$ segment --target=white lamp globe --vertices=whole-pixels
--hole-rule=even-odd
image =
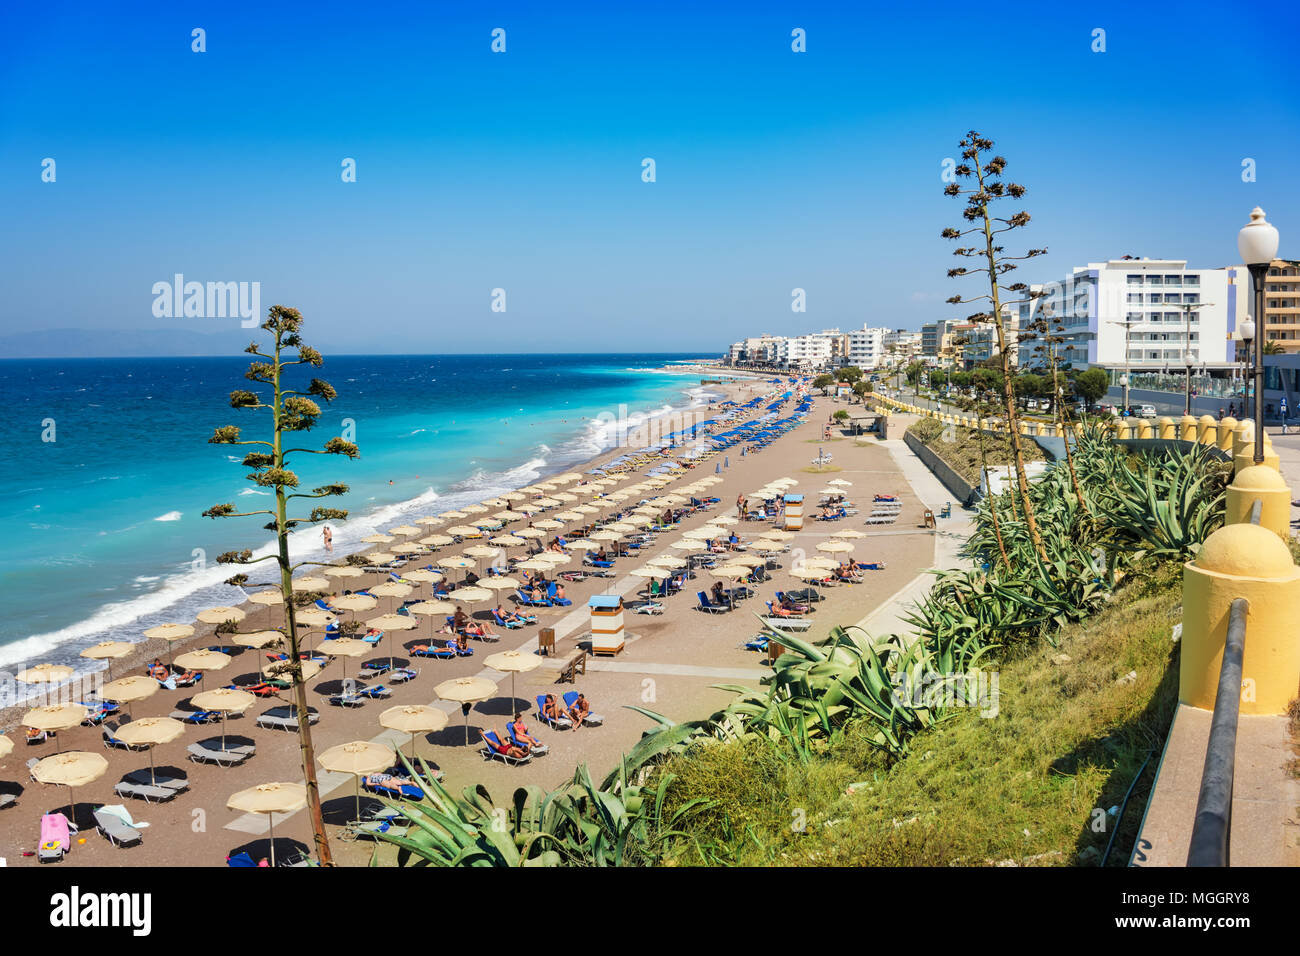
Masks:
[[[1240,229],[1238,236],[1238,248],[1243,262],[1247,265],[1255,265],[1268,264],[1276,258],[1279,246],[1279,235],[1277,229],[1266,221],[1264,211],[1258,206],[1251,212],[1251,221]]]
[[[1239,332],[1242,339],[1248,342],[1254,339],[1256,330],[1255,323],[1252,318],[1248,316],[1241,324],[1239,328]]]

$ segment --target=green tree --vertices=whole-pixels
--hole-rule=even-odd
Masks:
[[[850,416],[848,411],[843,409],[835,411],[832,417],[837,421],[842,422],[848,420]]]
[[[1074,376],[1073,385],[1074,392],[1089,405],[1093,405],[1107,392],[1109,385],[1109,379],[1105,370],[1098,368],[1091,368],[1078,373]]]
[[[1284,347],[1274,340],[1266,340],[1262,350],[1262,354],[1267,355],[1278,355],[1286,353]]]
[[[1002,277],[1017,268],[1016,261],[1045,254],[1046,249],[1031,249],[1023,256],[1010,256],[1005,253],[1000,235],[1028,224],[1031,216],[1023,210],[1005,218],[991,213],[992,204],[1008,199],[1020,199],[1027,192],[1022,185],[1004,182],[1002,176],[1008,161],[999,155],[982,162],[981,155],[992,150],[994,142],[971,130],[959,143],[964,161],[954,169],[956,176],[967,183],[953,182],[944,187],[945,194],[954,197],[966,196],[962,214],[965,221],[975,225],[964,230],[951,227],[942,230],[943,238],[958,240],[972,234],[978,235],[977,245],[954,249],[955,256],[984,261],[980,267],[957,267],[948,271],[949,278],[983,274],[989,285],[989,294],[967,298],[957,295],[947,301],[953,304],[988,302],[987,310],[968,316],[969,321],[991,325],[997,336],[998,352],[1004,377],[1003,392],[1019,494],[1029,537],[1040,559],[1046,563],[1047,554],[1035,516],[1019,433],[1019,416],[1011,382],[1010,355],[1002,320],[1001,292],[1023,295],[1030,291],[1024,283],[1002,285]]]
[[[854,395],[861,401],[865,402],[865,396],[873,391],[872,383],[864,381],[858,381],[853,384],[852,390]]]
[[[864,374],[861,368],[854,366],[845,366],[839,370],[838,376],[840,381],[854,383],[860,381],[864,378]]]
[[[830,387],[834,385],[834,378],[828,374],[817,375],[813,382],[812,386],[821,390],[823,395],[828,395]]]
[[[298,453],[358,457],[358,446],[340,437],[331,438],[319,449],[283,447],[293,433],[309,431],[317,422],[322,411],[315,398],[328,403],[337,395],[332,385],[313,377],[305,389],[289,388],[285,371],[299,365],[322,366],[321,353],[303,343],[300,334],[303,319],[298,310],[277,305],[270,308],[262,328],[274,336],[270,353],[262,352],[255,341],[244,350],[255,357],[244,376],[264,389],[262,394],[242,389],[230,393],[229,405],[236,409],[271,411],[271,440],[242,440],[240,427],[229,425],[216,428],[209,444],[258,446],[266,451],[250,450],[241,463],[252,470],[247,479],[259,487],[274,490],[275,509],[239,513],[231,503],[217,505],[202,513],[205,517],[222,518],[267,515],[272,519],[263,527],[275,533],[277,553],[254,559],[250,550],[224,553],[217,558],[219,564],[250,566],[265,561],[276,561],[285,617],[284,635],[288,646],[288,661],[276,667],[276,674],[291,679],[298,720],[299,749],[318,860],[323,867],[333,865],[324,825],[295,618],[296,605],[292,576],[297,567],[311,562],[290,563],[289,534],[299,525],[346,519],[348,511],[315,506],[306,518],[288,516],[287,505],[292,499],[326,499],[346,494],[348,486],[336,483],[318,486],[309,493],[296,492],[300,479],[289,467],[289,456]],[[241,586],[249,580],[246,574],[238,573],[227,582]]]
[[[1046,381],[1044,377],[1032,372],[1024,372],[1015,376],[1013,380],[1014,393],[1020,398],[1036,398],[1045,395]]]

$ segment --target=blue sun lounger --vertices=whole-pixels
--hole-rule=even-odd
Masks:
[[[546,716],[543,709],[545,700],[545,695],[537,695],[536,700],[538,719],[553,729],[572,729],[572,721],[566,716],[562,716],[557,720],[552,720]]]

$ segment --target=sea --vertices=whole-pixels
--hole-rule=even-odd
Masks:
[[[145,628],[169,621],[192,623],[198,610],[241,602],[246,594],[224,582],[236,569],[215,564],[216,555],[232,550],[272,551],[266,516],[211,519],[200,514],[212,505],[230,503],[239,511],[260,511],[275,499],[247,479],[241,460],[250,447],[208,444],[215,426],[240,425],[245,439],[268,437],[270,412],[229,408],[230,391],[253,387],[244,379],[247,357],[0,360],[0,437],[4,451],[0,472],[0,602],[0,670],[11,672],[33,662],[67,663],[83,673],[103,666],[77,654],[100,639],[139,640]],[[619,443],[620,421],[698,406],[721,394],[700,385],[700,374],[671,368],[699,357],[678,354],[328,356],[320,369],[297,370],[297,386],[317,375],[338,390],[312,431],[288,434],[290,447],[318,448],[336,434],[352,438],[361,457],[297,454],[290,460],[304,490],[339,481],[350,487],[342,498],[297,502],[298,513],[318,503],[351,511],[347,521],[333,522],[335,555],[361,549],[361,538],[381,529],[490,497],[576,467]],[[324,553],[320,527],[306,526],[290,538],[293,559],[317,559]]]

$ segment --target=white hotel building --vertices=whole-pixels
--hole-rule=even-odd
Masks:
[[[1221,367],[1237,361],[1231,336],[1246,315],[1249,297],[1249,276],[1243,268],[1188,269],[1186,260],[1120,259],[1078,267],[1063,280],[1032,287],[1045,293],[1043,297],[1017,303],[1019,325],[1022,330],[1047,307],[1053,328],[1063,326],[1060,357],[1078,369],[1094,366],[1137,371],[1179,370],[1185,365],[1185,348],[1193,366]],[[1042,343],[1032,342],[1021,344],[1020,365],[1042,365],[1032,349]],[[1185,316],[1182,305],[1197,305]]]

